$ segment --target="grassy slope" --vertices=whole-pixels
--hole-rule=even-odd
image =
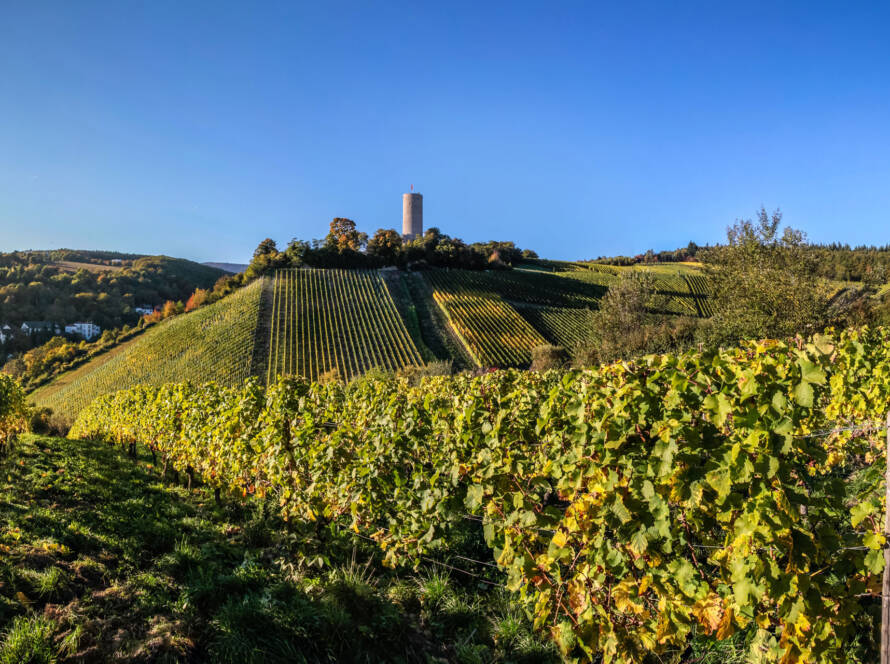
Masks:
[[[140,337],[136,336],[118,345],[88,361],[76,368],[60,375],[49,383],[33,392],[31,398],[35,403],[39,403],[50,398],[60,390],[84,376],[97,369],[117,355],[123,352],[132,345],[139,341]]]
[[[31,395],[31,401],[71,419],[96,396],[142,383],[158,384],[166,382],[190,380],[198,382],[214,380],[224,384],[240,383],[250,372],[262,281],[258,280],[252,284],[215,303],[186,314],[164,321],[127,344],[79,368],[72,374],[64,374]]]
[[[26,435],[7,459],[0,459],[0,662],[260,662],[539,662],[556,661],[551,648],[541,645],[501,590],[460,575],[450,577],[439,568],[401,575],[378,566],[376,549],[346,533],[325,530],[318,534],[305,524],[285,524],[270,516],[275,507],[256,500],[224,501],[220,507],[202,487],[189,490],[161,478],[148,457],[132,460],[110,447],[88,442]],[[496,572],[484,567],[479,573],[497,581]]]
[[[53,264],[66,272],[76,272],[82,269],[92,272],[115,272],[124,269],[120,266],[114,265],[106,265],[90,263],[86,263],[73,261],[58,261]]]

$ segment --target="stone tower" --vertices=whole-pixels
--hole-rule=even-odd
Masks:
[[[423,198],[421,194],[417,193],[404,193],[402,198],[403,202],[403,216],[402,235],[403,241],[410,241],[423,235]]]

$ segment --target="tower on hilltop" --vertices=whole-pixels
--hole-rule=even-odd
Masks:
[[[403,194],[402,198],[403,204],[403,214],[402,235],[403,241],[410,241],[423,235],[423,195],[413,192],[413,184],[412,186],[412,192]]]

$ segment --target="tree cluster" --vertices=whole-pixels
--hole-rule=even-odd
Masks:
[[[512,242],[490,242],[467,244],[463,240],[449,236],[433,226],[421,236],[406,243],[395,229],[378,229],[371,237],[357,230],[354,220],[336,217],[331,223],[328,235],[322,240],[304,241],[294,238],[282,252],[273,240],[265,239],[258,246],[244,277],[249,280],[278,268],[310,267],[321,268],[360,268],[369,269],[387,267],[403,268],[428,266],[470,269],[507,268],[529,257],[537,257],[534,252],[521,250]]]
[[[665,250],[657,252],[651,249],[642,254],[631,256],[616,256],[608,257],[602,256],[588,262],[620,266],[628,266],[638,264],[648,264],[693,261],[697,259],[699,252],[708,247],[701,247],[694,242],[689,242],[687,246],[673,250]]]

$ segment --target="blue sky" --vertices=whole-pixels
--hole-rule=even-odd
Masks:
[[[879,4],[853,3],[335,2],[297,3],[100,2],[5,2],[0,15],[0,250],[69,247],[160,253],[202,260],[246,261],[259,240],[322,237],[332,216],[353,217],[363,231],[400,226],[400,194],[413,183],[425,196],[425,223],[467,240],[509,239],[551,258],[587,258],[719,241],[734,218],[751,216],[762,205],[783,210],[786,222],[807,232],[814,242],[890,243],[890,40],[886,37],[890,12]]]

